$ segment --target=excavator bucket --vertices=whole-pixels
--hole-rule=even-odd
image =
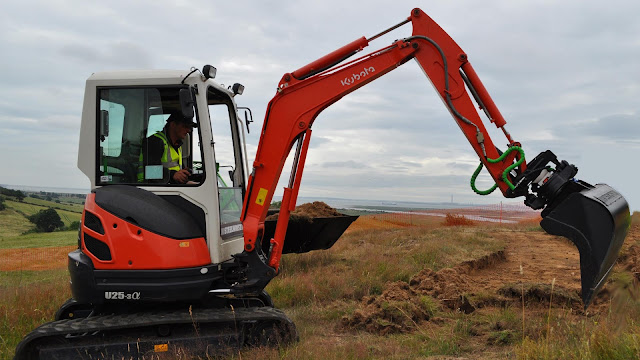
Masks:
[[[310,218],[304,221],[290,219],[285,237],[285,241],[283,247],[283,254],[292,253],[303,253],[315,250],[325,250],[331,248],[353,221],[354,222],[359,216],[349,216],[345,215],[334,217],[322,217]],[[275,235],[276,220],[265,220],[264,236],[267,240],[271,238]],[[268,254],[268,242],[264,242],[263,249]]]
[[[592,301],[594,297],[607,278],[613,267],[630,225],[629,205],[622,195],[608,185],[602,184],[597,185],[568,195],[548,213],[543,212],[541,226],[547,233],[567,237],[577,246],[580,256],[582,299],[586,309]]]

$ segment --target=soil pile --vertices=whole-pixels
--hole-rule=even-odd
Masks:
[[[405,282],[388,283],[383,292],[380,296],[368,296],[363,299],[363,307],[357,310],[350,316],[346,316],[342,318],[342,327],[346,329],[363,330],[382,335],[413,331],[419,322],[429,320],[433,313],[433,303],[431,299],[426,297],[419,297],[415,291]]]
[[[469,313],[475,310],[464,295],[470,287],[470,280],[464,272],[457,268],[446,268],[436,272],[430,269],[424,269],[413,277],[409,283],[403,282],[396,282],[388,284],[380,296],[370,296],[363,299],[362,308],[357,310],[350,316],[343,317],[341,326],[346,329],[362,330],[383,335],[390,333],[409,332],[414,330],[420,322],[430,320],[433,314],[441,305],[450,309]]]
[[[312,222],[313,217],[314,218],[339,217],[344,215],[340,213],[335,209],[331,207],[327,204],[323,202],[319,201],[314,201],[316,202],[302,204],[298,206],[291,212],[290,217],[290,221],[303,221]],[[265,220],[277,220],[279,214],[275,212],[275,214],[268,216]]]
[[[442,301],[449,308],[455,309],[463,293],[469,289],[469,277],[455,268],[446,268],[436,272],[430,269],[424,269],[417,274],[411,279],[409,284],[414,291],[418,294],[427,295]]]

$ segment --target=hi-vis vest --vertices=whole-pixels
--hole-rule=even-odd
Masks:
[[[180,146],[177,151],[174,147],[170,145],[168,141],[164,132],[159,131],[152,135],[159,138],[163,141],[164,145],[164,150],[161,159],[161,164],[164,168],[169,170],[178,171],[182,169],[182,152]],[[137,173],[138,182],[144,182],[144,165],[143,158],[144,148],[140,154],[139,158],[138,175]]]

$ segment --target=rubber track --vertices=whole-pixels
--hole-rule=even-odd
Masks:
[[[110,331],[125,329],[141,328],[165,324],[187,324],[196,323],[200,324],[211,323],[276,320],[282,323],[293,331],[292,338],[297,338],[294,323],[281,311],[271,307],[252,307],[254,308],[220,309],[193,309],[191,315],[187,309],[170,311],[109,315],[101,315],[92,317],[76,319],[67,319],[46,323],[33,330],[19,343],[16,349],[15,359],[25,359],[24,351],[29,349],[34,341],[73,334],[93,333],[99,331]]]

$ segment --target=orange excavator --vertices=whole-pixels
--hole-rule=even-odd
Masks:
[[[216,69],[212,66],[186,71],[121,71],[94,74],[87,80],[82,118],[78,167],[90,178],[92,191],[87,197],[78,238],[78,249],[70,253],[68,263],[73,297],[60,307],[53,320],[28,333],[16,349],[15,359],[134,358],[186,349],[198,354],[219,354],[222,350],[253,344],[266,345],[297,340],[297,328],[283,312],[275,308],[264,287],[278,274],[282,253],[298,253],[330,248],[356,217],[317,218],[303,224],[290,221],[290,213],[295,207],[314,122],[319,113],[343,97],[411,60],[416,60],[482,163],[472,178],[472,188],[481,195],[498,188],[506,198],[523,197],[527,206],[542,210],[542,228],[549,233],[568,237],[580,252],[582,299],[587,308],[611,271],[630,225],[629,207],[623,196],[606,184],[592,185],[576,178],[577,167],[547,151],[526,162],[522,146],[505,129],[506,122],[480,80],[464,51],[424,12],[415,8],[404,21],[374,36],[356,40],[282,77],[266,112],[255,159],[250,165],[247,160],[244,135],[253,119],[249,109],[236,106],[235,98],[245,89],[241,84],[226,87],[214,81]],[[285,188],[277,220],[265,220],[286,160],[295,147],[289,184]],[[375,39],[406,24],[413,25],[413,34],[366,55],[354,57]],[[481,119],[481,112],[506,135],[506,146],[501,149],[492,141]],[[484,166],[497,185],[484,192],[475,188],[475,177]],[[153,144],[164,140],[165,154],[153,161]],[[188,178],[176,182],[175,172],[188,172]],[[191,128],[179,136],[173,129],[178,126]]]

